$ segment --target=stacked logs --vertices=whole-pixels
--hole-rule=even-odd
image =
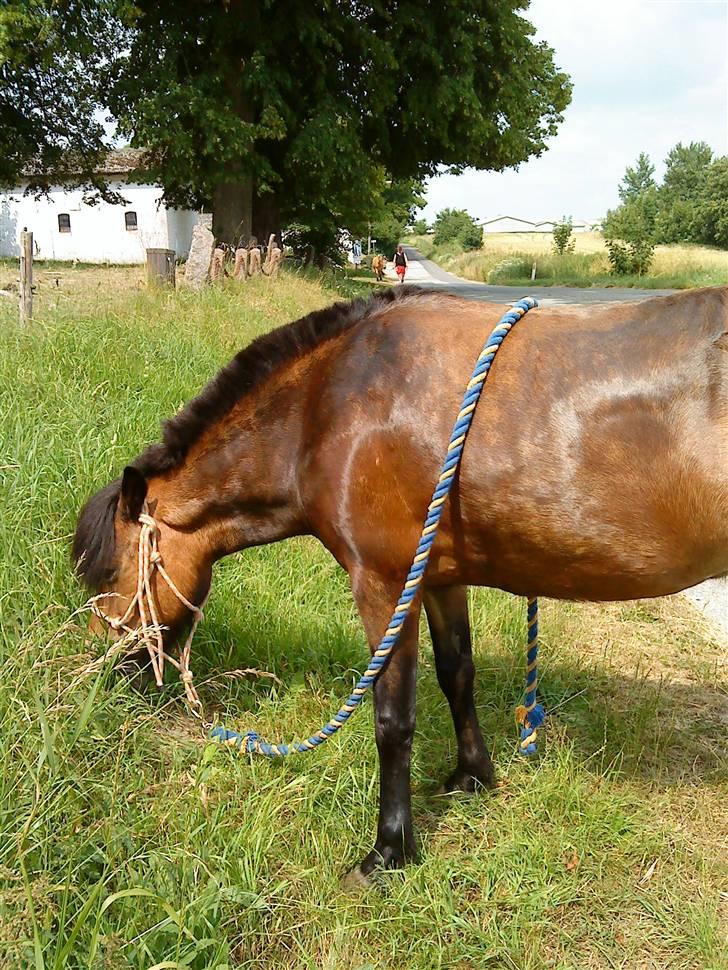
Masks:
[[[274,234],[271,234],[266,251],[265,261],[262,257],[261,249],[255,237],[251,237],[247,246],[238,246],[233,252],[232,248],[224,244],[215,248],[213,252],[210,269],[210,281],[215,282],[222,280],[226,274],[237,280],[244,281],[249,277],[262,275],[273,278],[278,276],[284,254],[277,242]],[[230,261],[233,268],[229,274],[225,264]]]
[[[234,249],[226,243],[215,244],[214,238],[208,226],[198,223],[194,229],[190,251],[185,269],[184,282],[187,287],[197,290],[204,286],[206,282],[219,283],[227,276],[242,282],[249,277],[263,275],[273,279],[278,276],[284,256],[284,252],[276,240],[275,234],[270,235],[264,257],[256,238],[252,236],[246,246],[240,245]]]

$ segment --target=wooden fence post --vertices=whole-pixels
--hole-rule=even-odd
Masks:
[[[175,285],[175,251],[162,248],[146,248],[147,275],[148,283],[162,285],[170,285],[173,289]]]
[[[33,310],[33,233],[24,228],[21,234],[20,275],[20,325],[27,325],[32,318]]]
[[[269,275],[271,256],[276,237],[275,233],[271,233],[269,237],[265,254],[265,258],[262,266],[262,270],[265,275]]]

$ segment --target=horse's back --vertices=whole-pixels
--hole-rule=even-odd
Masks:
[[[728,570],[728,378],[727,293],[723,289],[688,293],[634,304],[542,308],[531,312],[508,337],[496,359],[472,426],[442,540],[439,572],[436,559],[430,581],[454,579],[555,596],[616,599],[665,593]],[[346,337],[318,402],[327,415],[329,445],[336,456],[330,467],[332,493],[341,495],[351,542],[381,547],[388,527],[408,536],[417,527],[442,458],[462,393],[483,342],[505,309],[436,295],[402,301]]]

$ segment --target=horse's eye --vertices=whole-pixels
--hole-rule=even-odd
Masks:
[[[104,587],[112,586],[118,577],[118,571],[115,569],[108,569],[104,574],[102,578],[102,583]]]

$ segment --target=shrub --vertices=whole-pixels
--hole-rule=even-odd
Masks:
[[[614,239],[606,239],[605,243],[612,272],[618,275],[645,275],[649,269],[654,255],[654,244],[648,240],[627,243]]]
[[[481,248],[483,239],[483,235],[482,228],[474,223],[474,220],[471,225],[466,226],[463,230],[459,238],[464,250],[476,250]]]
[[[514,254],[502,260],[487,273],[486,282],[493,284],[506,284],[515,279],[521,279],[530,277],[532,266],[532,260],[528,255]]]
[[[553,231],[554,251],[557,255],[563,255],[567,253],[573,253],[575,249],[575,240],[573,237],[573,229],[571,217],[567,220],[565,219],[560,223],[555,226]]]
[[[458,241],[464,249],[468,250],[480,248],[482,241],[482,229],[476,224],[474,219],[463,209],[446,209],[437,214],[434,224],[434,243],[438,247],[446,243]]]

